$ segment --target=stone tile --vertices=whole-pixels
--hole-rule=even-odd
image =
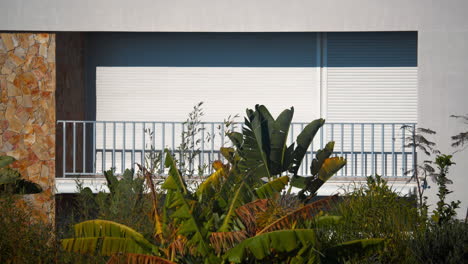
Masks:
[[[11,82],[7,82],[7,90],[8,96],[21,96],[22,94],[21,90],[12,83]]]
[[[3,43],[7,51],[13,50],[16,46],[15,45],[14,37],[13,34],[3,33],[4,34],[0,34],[0,36],[3,41]]]
[[[39,48],[39,55],[45,58],[47,58],[48,48],[47,44],[41,44]]]
[[[45,33],[40,33],[42,34],[35,34],[35,38],[38,43],[43,44],[48,43],[49,39],[49,34]]]

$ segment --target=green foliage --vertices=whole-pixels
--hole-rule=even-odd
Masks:
[[[42,188],[37,184],[28,180],[22,179],[20,173],[16,170],[9,167],[15,160],[13,157],[7,156],[0,156],[0,195],[4,194],[8,195],[9,194],[21,194],[19,195],[28,194],[33,194],[42,192]]]
[[[304,177],[297,175],[303,159],[313,140],[315,135],[323,125],[325,121],[324,119],[317,119],[306,125],[302,132],[298,136],[295,143],[288,146],[286,144],[294,112],[294,108],[284,110],[275,120],[266,107],[262,105],[256,105],[255,110],[247,109],[247,115],[242,133],[233,132],[228,135],[234,144],[239,155],[240,159],[238,163],[239,170],[243,173],[249,175],[253,180],[254,186],[258,187],[259,181],[255,179],[267,179],[271,181],[278,177],[288,173],[292,173],[291,185],[302,189],[299,196],[303,199],[310,198],[316,195],[317,190],[331,177],[346,164],[346,160],[342,158],[332,157],[334,142],[329,142],[323,150],[318,150],[316,158],[312,163],[311,170],[313,177]]]
[[[414,232],[414,238],[408,241],[408,246],[411,252],[410,259],[412,263],[431,264],[452,264],[465,263],[468,258],[468,223],[454,220],[441,225],[429,225],[424,229],[419,232]]]
[[[448,184],[452,183],[447,176],[450,165],[456,164],[451,161],[452,155],[438,155],[435,162],[437,164],[439,171],[436,177],[436,182],[439,188],[437,196],[439,197],[439,201],[437,202],[437,206],[433,213],[432,219],[440,225],[442,225],[452,220],[456,215],[456,209],[459,208],[460,201],[452,201],[448,205],[445,201],[447,195],[453,192],[453,191],[448,190],[447,185]]]
[[[338,204],[332,212],[343,217],[339,224],[331,226],[326,225],[318,229],[318,232],[321,242],[327,245],[342,243],[349,240],[364,239],[382,238],[386,239],[385,246],[385,250],[373,256],[369,256],[363,259],[355,259],[356,263],[364,262],[372,259],[371,263],[400,263],[407,259],[408,253],[406,242],[410,239],[409,234],[416,232],[423,227],[423,219],[419,215],[418,210],[413,201],[407,197],[403,197],[392,189],[382,177],[378,176],[372,177],[368,177],[366,185],[360,186],[345,195],[342,202]]]
[[[96,194],[88,187],[84,187],[78,180],[77,185],[78,193],[75,201],[75,205],[72,209],[71,219],[67,219],[66,223],[75,223],[98,218],[100,219],[114,221],[131,227],[138,230],[147,236],[151,236],[153,229],[152,225],[148,220],[147,214],[151,209],[151,201],[148,196],[147,191],[143,177],[134,174],[132,170],[127,169],[122,176],[116,176],[113,169],[106,171],[105,175],[109,192],[101,190]],[[60,226],[60,230],[67,227]]]
[[[153,245],[148,241],[138,232],[128,227],[111,221],[101,220],[91,220],[74,225],[74,237],[72,238],[62,240],[62,247],[67,251],[81,253],[93,254],[98,253],[103,256],[110,256],[117,253],[122,252],[145,254],[151,254],[155,249]]]
[[[23,204],[13,196],[4,196],[0,198],[0,263],[54,263],[57,252],[57,248],[53,246],[55,242],[52,233],[53,227],[47,223],[38,219],[33,218],[31,207],[27,204]]]

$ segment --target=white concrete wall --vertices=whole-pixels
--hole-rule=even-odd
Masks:
[[[80,0],[0,0],[0,31],[141,31],[213,31],[222,32],[235,31],[239,32],[266,31],[394,31],[418,30],[419,104],[419,123],[438,131],[437,140],[445,153],[454,151],[449,146],[450,136],[466,128],[456,121],[448,117],[452,114],[461,114],[468,113],[468,18],[468,1],[464,0],[295,0],[288,1],[280,0],[139,0]],[[464,217],[468,203],[468,192],[463,191],[468,184],[468,150],[457,154],[455,160],[458,164],[450,171],[454,181],[455,194],[451,198],[463,200],[462,208],[459,212]]]

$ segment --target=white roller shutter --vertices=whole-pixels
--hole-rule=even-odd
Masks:
[[[327,120],[333,122],[417,122],[417,37],[415,32],[383,32],[381,33],[327,33],[326,81],[325,85],[327,92],[325,110]]]
[[[402,125],[388,123],[415,123],[417,118],[417,35],[413,32],[370,32],[362,33],[355,32],[351,33],[328,33],[323,42],[326,46],[325,52],[322,85],[325,92],[322,108],[328,122],[344,122],[349,124],[335,126],[332,137],[331,130],[327,131],[327,138],[339,138],[335,150],[347,152],[346,158],[357,167],[356,171],[352,172],[347,167],[341,175],[354,175],[367,176],[373,173],[389,176],[401,175],[406,167],[401,155],[394,155],[393,153],[402,151],[403,144]],[[376,165],[374,171],[371,165],[373,161]],[[383,165],[381,157],[385,157]],[[391,166],[396,163],[396,167]]]
[[[294,121],[310,121],[320,116],[320,87],[316,33],[261,33],[243,34],[239,33],[227,34],[195,34],[149,34],[131,35],[132,42],[125,42],[111,35],[99,42],[100,48],[95,53],[96,69],[96,120],[161,121],[184,121],[194,105],[200,101],[204,102],[205,116],[203,121],[221,121],[230,115],[239,114],[243,117],[247,107],[252,108],[257,104],[264,104],[276,115],[285,108],[295,107]],[[104,47],[109,42],[109,51]]]
[[[294,121],[302,121],[311,120],[319,116],[319,93],[317,68],[297,67],[185,67],[97,67],[97,120],[159,121],[185,121],[194,104],[204,101],[204,121],[222,121],[230,115],[239,114],[244,117],[245,108],[252,108],[257,104],[265,104],[276,116],[282,110],[294,106],[296,110]]]

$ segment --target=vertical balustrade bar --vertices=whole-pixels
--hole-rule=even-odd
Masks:
[[[203,174],[204,172],[204,158],[205,152],[204,148],[205,136],[204,131],[205,133],[205,128],[204,123],[200,124],[202,125],[201,147],[201,156],[199,160],[200,167],[203,168]]]
[[[123,134],[122,149],[122,153],[121,160],[122,158],[122,163],[121,167],[122,173],[125,171],[126,167],[126,123],[124,122],[122,122],[123,130]]]
[[[172,135],[171,139],[172,143],[172,152],[174,155],[175,147],[175,124],[176,123],[172,122]]]
[[[381,161],[381,176],[387,176],[386,174],[385,165],[385,161],[384,146],[385,140],[384,142],[385,132],[385,124],[382,124],[381,127]]]
[[[341,123],[341,144],[340,142],[341,148],[341,157],[344,157],[344,125],[345,124]],[[344,176],[345,174],[344,172],[347,166],[348,165],[346,165],[345,169],[341,170],[341,176]]]
[[[65,177],[66,175],[66,144],[67,146],[66,137],[66,123],[64,120],[62,123],[63,126],[62,129],[63,136],[62,134],[63,140],[62,146],[63,144],[62,151],[63,149],[62,158],[62,164],[63,168],[62,169],[63,173],[62,177]]]
[[[152,127],[152,132],[150,134],[152,133],[151,142],[152,147],[151,148],[151,154],[154,157],[156,149],[156,127],[155,122],[153,122],[151,123]],[[150,167],[153,168],[153,164],[150,164]],[[151,162],[154,162],[152,159]]]
[[[225,135],[224,128],[224,124],[221,124],[221,147],[224,147],[224,139]],[[218,152],[218,159],[221,160],[220,152]]]
[[[334,141],[334,124],[332,123],[330,124],[331,134],[331,141]]]
[[[132,161],[131,167],[134,171],[135,167],[135,148],[136,134],[135,136],[136,131],[135,126],[135,122],[132,122],[132,148],[131,163]]]
[[[392,124],[392,176],[395,177],[397,162],[396,164],[395,147],[395,124]]]
[[[405,128],[402,127],[402,145],[402,177],[405,176],[406,168],[406,164],[405,141]],[[404,125],[403,123],[402,126]]]
[[[102,159],[102,172],[104,173],[106,170],[106,138],[106,122],[103,122],[103,142]]]
[[[324,147],[324,129],[323,125],[320,129],[320,148],[323,149]]]
[[[73,121],[73,142],[72,149],[73,147],[72,156],[72,163],[73,173],[77,172],[76,171],[76,121]]]
[[[290,131],[291,129],[290,138],[290,143],[292,144],[294,141],[294,124],[291,124]]]
[[[86,173],[86,121],[83,121],[83,150],[82,148],[83,154],[83,173]]]
[[[115,154],[116,144],[116,122],[113,122],[113,139],[112,156],[112,169],[116,169],[115,163],[115,159],[116,153]]]
[[[351,126],[351,175],[352,177],[355,176],[355,165],[354,148],[354,123],[352,123]]]
[[[142,122],[142,142],[141,159],[141,166],[146,166],[145,161],[145,144],[146,146],[145,138],[146,134],[145,136],[146,123],[144,122]]]
[[[95,174],[97,169],[96,158],[96,122],[94,121],[92,122],[93,126],[93,151],[92,155],[93,169],[93,174]]]
[[[214,158],[214,123],[211,123],[211,137],[212,135],[211,142],[211,150],[210,165],[213,162]]]
[[[361,176],[363,177],[367,175],[365,175],[364,166],[364,148],[365,144],[364,137],[365,130],[364,128],[364,124],[361,124]],[[366,165],[367,167],[367,164]]]
[[[416,166],[417,162],[416,157],[417,159],[416,154],[416,147],[413,143],[412,150],[412,167],[413,173],[416,169]],[[414,123],[412,126],[412,138],[415,138],[415,131],[416,127]]]
[[[305,159],[305,165],[304,167],[301,163],[301,174],[304,175],[305,175],[304,171],[304,169],[307,174],[308,162],[308,156],[306,152]],[[301,123],[301,131],[305,130],[304,129],[304,125],[305,124]],[[307,153],[307,150],[306,151]]]
[[[371,175],[374,176],[375,174],[375,158],[374,147],[375,147],[374,143],[374,138],[375,126],[373,122],[371,125]]]
[[[165,122],[162,122],[161,135],[162,139],[161,154],[161,171],[164,171],[164,165],[165,157],[164,153],[165,145]]]

